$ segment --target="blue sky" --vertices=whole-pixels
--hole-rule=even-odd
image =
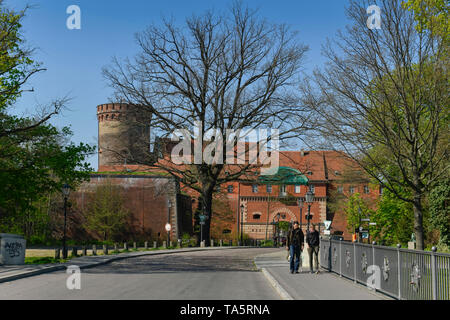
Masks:
[[[22,9],[26,4],[35,5],[29,10],[22,29],[28,45],[37,48],[33,58],[43,64],[47,71],[34,76],[28,84],[28,88],[34,88],[34,92],[26,94],[17,102],[16,113],[32,113],[37,104],[45,104],[57,97],[69,96],[73,98],[66,112],[51,120],[58,127],[70,125],[74,133],[72,141],[96,144],[97,134],[96,105],[108,102],[111,92],[101,75],[101,68],[110,63],[112,55],[121,58],[134,56],[138,51],[134,38],[134,34],[145,29],[148,25],[161,23],[163,16],[173,16],[177,22],[182,23],[187,16],[213,8],[219,11],[224,11],[230,6],[231,1],[181,0],[131,0],[125,1],[104,0],[5,0],[5,5],[15,9]],[[332,38],[338,29],[343,29],[348,22],[345,15],[346,0],[267,0],[243,0],[250,8],[259,8],[259,14],[273,22],[289,24],[292,28],[299,31],[300,40],[310,47],[305,66],[305,71],[309,72],[324,61],[319,52],[327,37]],[[66,12],[67,7],[74,4],[81,8],[81,30],[68,30],[65,22],[69,16]],[[97,155],[88,160],[97,169]]]

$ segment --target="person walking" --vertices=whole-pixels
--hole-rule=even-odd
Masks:
[[[315,225],[313,223],[310,227],[309,232],[307,232],[306,240],[308,247],[307,249],[309,257],[310,272],[314,274],[313,267],[313,254],[314,256],[314,260],[316,268],[316,272],[318,275],[319,271],[319,264],[318,257],[320,240],[319,237],[319,232],[315,229]]]
[[[299,273],[301,253],[303,251],[304,243],[304,235],[302,231],[299,227],[298,221],[293,222],[293,229],[290,230],[287,239],[287,245],[286,249],[290,251],[290,270],[291,274],[295,273]]]

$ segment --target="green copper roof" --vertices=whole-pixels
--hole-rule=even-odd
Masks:
[[[272,168],[266,172],[270,174],[260,175],[258,178],[258,182],[263,184],[284,185],[308,185],[309,181],[307,177],[302,174],[299,170],[290,167],[286,167],[280,166],[282,167]]]

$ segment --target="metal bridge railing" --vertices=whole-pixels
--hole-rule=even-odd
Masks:
[[[334,240],[322,239],[320,246],[320,263],[321,267],[347,278],[398,299],[417,300],[450,300],[450,254],[437,253],[435,248],[430,252],[396,248]]]

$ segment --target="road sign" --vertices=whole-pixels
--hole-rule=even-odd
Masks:
[[[199,215],[200,221],[202,221],[202,222],[206,220],[206,215]]]
[[[330,235],[330,230],[324,230],[324,234],[326,235]]]
[[[363,231],[363,227],[359,227],[359,231],[362,232]]]
[[[375,222],[370,222],[369,225],[374,226],[378,224]]]
[[[325,220],[324,223],[325,229],[328,230],[329,230],[331,226],[331,222],[333,222],[329,220]]]
[[[171,230],[171,226],[170,223],[167,223],[165,226],[166,231],[169,232]]]
[[[200,225],[204,225],[206,223],[204,221],[200,221],[199,223]]]
[[[368,222],[371,220],[368,218],[363,218],[365,219],[361,219],[361,221]]]
[[[362,239],[368,239],[368,232],[363,232],[362,235]]]

